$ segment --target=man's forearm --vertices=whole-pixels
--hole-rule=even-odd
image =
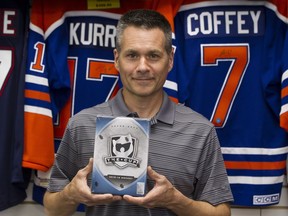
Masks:
[[[76,211],[78,204],[69,199],[69,197],[67,193],[67,189],[66,187],[63,191],[54,193],[46,192],[44,196],[44,207],[45,213],[49,216],[69,216],[73,214]]]
[[[180,216],[230,216],[231,214],[230,207],[228,203],[225,203],[214,206],[206,202],[192,200],[188,198],[175,189],[175,197],[169,206],[166,206],[175,213]]]

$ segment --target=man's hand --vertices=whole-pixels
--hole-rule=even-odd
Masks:
[[[230,207],[228,203],[224,203],[214,206],[207,202],[201,201],[196,201],[189,198],[185,196],[171,184],[171,182],[164,176],[159,174],[150,167],[148,167],[148,174],[151,179],[154,180],[155,184],[153,189],[147,193],[145,197],[135,197],[128,195],[124,195],[123,199],[130,203],[142,206],[148,208],[161,207],[169,209],[178,215],[187,216],[223,216],[231,216]]]
[[[135,197],[128,195],[124,195],[122,198],[128,202],[148,208],[161,207],[167,207],[173,200],[174,195],[176,191],[176,190],[173,186],[168,180],[165,176],[159,174],[155,171],[149,166],[147,169],[147,172],[149,176],[155,183],[154,188],[150,191],[147,193],[145,197]]]
[[[82,203],[88,206],[92,206],[100,204],[105,204],[113,202],[123,198],[120,196],[114,196],[111,194],[92,194],[90,188],[87,183],[87,179],[88,175],[92,172],[93,163],[93,159],[91,158],[87,166],[80,170],[78,172],[71,182],[60,192],[46,192],[44,198],[45,213],[50,216],[66,216],[71,215],[75,212],[78,205]]]
[[[78,172],[71,182],[66,187],[63,192],[65,197],[66,197],[71,201],[75,202],[76,203],[82,203],[88,206],[91,206],[99,204],[105,204],[120,200],[123,198],[120,196],[114,196],[111,194],[92,194],[90,188],[87,184],[87,179],[88,175],[92,172],[93,164],[93,160],[94,159],[90,158],[88,165],[82,169],[78,171]]]

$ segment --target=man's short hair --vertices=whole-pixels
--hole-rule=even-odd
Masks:
[[[148,30],[157,28],[163,31],[166,40],[165,45],[165,49],[168,54],[170,54],[172,50],[172,32],[170,24],[166,18],[160,13],[156,11],[147,9],[135,9],[137,10],[133,10],[126,12],[128,13],[123,14],[119,21],[117,27],[116,44],[116,48],[119,52],[121,49],[121,44],[123,33],[126,28],[130,26],[133,26],[139,28],[143,28]]]

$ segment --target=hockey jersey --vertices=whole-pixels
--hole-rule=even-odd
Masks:
[[[26,184],[22,167],[23,142],[24,110],[23,112],[24,100],[24,83],[26,52],[26,43],[29,20],[29,1],[19,0],[4,0],[0,2],[0,61],[0,161],[0,173],[1,177],[0,186],[0,211],[20,203],[26,198],[26,194],[25,190]]]
[[[71,116],[83,109],[108,100],[117,92],[119,77],[114,65],[113,49],[115,48],[115,32],[117,23],[122,13],[133,8],[147,8],[157,10],[165,14],[173,26],[173,15],[177,10],[177,5],[180,5],[181,1],[165,1],[161,0],[155,1],[119,1],[119,8],[113,9],[99,10],[95,5],[91,7],[86,1],[70,1],[45,0],[33,2],[30,27],[25,93],[26,97],[25,110],[25,150],[23,160],[23,166],[39,170],[47,171],[53,162],[54,154],[53,138],[61,139],[68,120]],[[170,79],[165,84],[165,88],[171,97],[177,101],[177,84],[174,80],[176,76],[172,71],[169,75]],[[53,134],[52,116],[56,121]]]
[[[287,107],[288,101],[287,40],[287,5],[287,1],[201,1],[185,0],[175,18],[175,33],[178,44],[176,58],[180,59],[177,64],[179,95],[180,102],[184,102],[188,106],[207,117],[216,126],[234,199],[234,205],[249,206],[261,206],[277,204],[280,198],[288,149],[288,134],[284,129],[288,129],[287,119],[288,111]],[[286,58],[282,56],[286,51]]]
[[[180,5],[181,1],[163,0],[118,1],[119,5],[115,8],[104,7],[90,3],[94,1],[85,1],[71,0],[67,1],[49,0],[33,1],[31,16],[27,66],[29,66],[26,75],[26,93],[25,116],[26,134],[25,153],[23,159],[24,166],[46,172],[52,165],[54,158],[54,151],[59,145],[69,118],[84,108],[90,107],[108,100],[115,95],[119,87],[119,78],[118,73],[114,67],[114,60],[113,51],[115,44],[116,26],[121,14],[131,9],[140,8],[146,8],[156,10],[164,14],[173,26],[173,18]],[[174,80],[176,76],[173,72],[169,72],[169,77],[165,85],[165,89],[172,98],[177,102],[177,84]],[[46,189],[34,187],[34,200],[41,202],[43,191]],[[46,186],[38,177],[38,185]],[[54,126],[51,122],[54,117]]]

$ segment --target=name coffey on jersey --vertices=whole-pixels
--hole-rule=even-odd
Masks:
[[[258,9],[259,10],[225,10],[201,11],[195,10],[191,13],[187,14],[185,19],[186,27],[186,37],[192,37],[219,36],[251,36],[262,35],[264,31],[264,15],[263,11]]]
[[[73,46],[77,45],[84,46],[91,46],[106,47],[115,48],[116,32],[116,26],[114,25],[108,25],[110,24],[105,25],[101,23],[97,23],[75,22],[71,22],[69,26],[70,35],[69,38],[69,45],[73,45]]]

